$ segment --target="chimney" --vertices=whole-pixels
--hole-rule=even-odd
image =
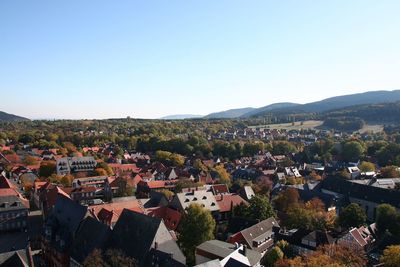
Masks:
[[[246,256],[247,249],[246,245],[242,245],[242,248],[239,252],[244,256]]]

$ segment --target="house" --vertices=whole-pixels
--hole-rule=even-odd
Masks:
[[[246,246],[237,244],[233,244],[217,240],[211,240],[205,242],[198,246],[196,248],[195,254],[197,267],[220,266],[227,267],[232,266],[252,266],[257,267],[261,266],[260,261],[262,256],[259,252],[252,250],[246,248]],[[236,265],[232,264],[236,262]]]
[[[64,175],[77,172],[88,171],[93,171],[97,165],[97,163],[94,157],[89,156],[85,157],[65,157],[57,159],[56,164],[57,175]]]
[[[216,185],[211,185],[210,187],[210,191],[215,195],[225,194],[229,194],[229,190],[227,185],[225,184],[214,184]]]
[[[99,221],[108,226],[112,229],[114,227],[123,211],[125,209],[133,211],[140,213],[144,213],[144,209],[140,201],[133,197],[128,197],[124,198],[119,202],[118,199],[114,199],[114,201],[110,203],[89,206],[89,211],[91,215]]]
[[[56,203],[52,211],[44,223],[44,229],[41,246],[45,261],[46,261],[49,266],[69,266],[70,262],[70,252],[71,246],[81,222],[89,215],[88,208],[79,204],[62,194],[57,194]]]
[[[279,229],[279,225],[275,219],[271,217],[256,224],[248,228],[234,234],[228,238],[228,242],[233,244],[236,243],[242,244],[246,246],[250,249],[254,250],[261,253],[263,256],[274,244],[274,240],[275,234]]]
[[[255,196],[255,195],[254,191],[251,186],[244,186],[239,192],[240,196],[247,201],[248,201]]]
[[[71,246],[70,261],[70,266],[81,266],[87,256],[95,249],[102,249],[105,243],[111,235],[111,229],[104,224],[91,217],[86,217],[81,223],[77,232],[76,237]]]
[[[224,220],[228,220],[230,218],[234,208],[239,205],[243,203],[243,204],[247,204],[247,202],[240,196],[236,194],[222,194],[220,195],[216,195],[215,198],[219,207],[219,212],[218,221]]]
[[[9,188],[0,189],[0,232],[9,231],[13,231],[17,230],[26,229],[28,225],[29,201],[13,189]]]
[[[355,248],[355,249],[367,252],[371,251],[371,250],[375,244],[376,240],[376,233],[377,231],[375,223],[365,227],[367,226],[362,226],[358,228],[353,228],[348,231],[345,235],[339,238],[337,242],[340,244],[342,244]]]
[[[195,203],[212,212],[214,216],[217,216],[220,208],[219,207],[216,199],[214,195],[210,192],[202,190],[191,190],[193,191],[182,193],[178,193],[174,196],[172,202],[171,200],[171,204],[176,210],[183,211],[191,205]]]
[[[166,206],[160,206],[162,207],[158,207],[146,209],[146,214],[149,216],[158,218],[162,219],[166,226],[169,230],[176,231],[177,228],[180,222],[182,215],[180,212]]]
[[[326,231],[312,231],[304,229],[292,229],[290,230],[282,229],[276,233],[276,238],[280,240],[284,240],[291,244],[294,250],[298,254],[306,254],[316,250],[319,246],[333,244],[337,241]]]
[[[170,265],[168,266],[184,266],[186,259],[165,225],[162,219],[141,214],[128,210],[124,210],[114,228],[110,237],[106,243],[106,248],[113,248],[122,250],[126,255],[135,259],[138,261],[139,266],[159,266],[160,261],[169,261]]]
[[[72,185],[72,189],[73,187],[72,193],[76,193],[76,200],[85,202],[85,201],[97,198],[99,199],[110,200],[112,197],[111,185],[110,187],[108,176],[93,176],[95,177],[78,178],[73,180]]]
[[[344,203],[348,202],[359,204],[365,211],[369,221],[374,221],[376,216],[376,210],[378,205],[385,203],[392,205],[398,210],[400,209],[400,191],[379,187],[371,186],[367,184],[361,184],[354,180],[347,180],[333,176],[328,176],[322,182],[321,192],[330,194],[335,196]]]
[[[140,195],[147,195],[152,191],[159,191],[165,189],[167,189],[173,191],[175,187],[178,180],[167,180],[147,181],[141,180],[137,185],[137,194]]]
[[[136,164],[123,164],[113,163],[109,163],[108,166],[113,170],[114,174],[115,174],[134,173],[136,173],[134,174],[140,173],[141,169],[136,166]]]

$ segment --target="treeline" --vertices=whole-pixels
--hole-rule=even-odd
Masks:
[[[400,123],[400,102],[393,103],[375,104],[354,106],[333,111],[327,112],[322,116],[334,118],[345,117],[359,118],[367,122],[372,123],[377,123],[381,124],[383,123],[387,124],[392,123]]]
[[[329,118],[325,119],[323,125],[321,125],[325,128],[332,129],[345,132],[351,132],[356,131],[362,128],[365,124],[364,120],[361,119],[356,117],[339,117],[337,118]]]

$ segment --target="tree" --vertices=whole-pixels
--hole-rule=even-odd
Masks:
[[[99,249],[94,249],[85,259],[83,263],[83,267],[137,267],[138,265],[135,259],[132,258],[125,255],[123,251],[116,249],[109,249],[104,253]]]
[[[399,177],[399,174],[398,167],[394,166],[387,166],[382,168],[381,167],[380,173],[381,171],[381,176],[385,178],[395,178]]]
[[[364,147],[359,143],[361,142],[353,141],[348,141],[350,142],[346,142],[343,146],[343,149],[342,154],[345,160],[348,161],[354,162],[358,161],[363,154],[364,152]]]
[[[95,175],[100,176],[107,176],[107,171],[105,169],[101,168],[96,168],[94,172],[95,172]]]
[[[376,220],[377,228],[380,234],[384,234],[386,230],[390,232],[391,234],[396,235],[400,235],[400,215],[396,210],[396,208],[388,204],[382,204],[377,207],[377,215]]]
[[[269,201],[267,197],[265,196],[256,195],[250,199],[248,207],[247,206],[248,212],[248,216],[252,219],[259,220],[261,221],[267,219],[271,217],[275,217],[277,215],[276,214]]]
[[[391,245],[393,246],[389,246],[383,251],[383,255],[380,259],[380,262],[386,267],[396,267],[400,266],[400,245]]]
[[[108,264],[112,267],[136,267],[137,265],[136,261],[134,259],[127,256],[120,250],[114,249],[108,249],[104,255],[107,260]]]
[[[284,253],[282,251],[278,246],[274,246],[264,257],[264,259],[262,259],[262,263],[267,266],[274,266],[274,265],[276,262],[284,257]]]
[[[181,155],[176,153],[173,153],[171,154],[169,159],[171,163],[175,166],[183,166],[185,162],[185,158]]]
[[[104,174],[105,175],[114,175],[112,168],[105,162],[104,161],[97,163],[97,164],[95,172],[97,169],[97,168],[105,170],[106,174]],[[103,173],[105,172],[101,171],[99,172]],[[97,174],[99,175],[103,175],[103,174]]]
[[[191,204],[186,210],[179,225],[178,234],[178,242],[183,251],[186,256],[187,262],[190,266],[195,264],[195,251],[196,247],[204,242],[209,240],[214,239],[214,232],[216,224],[210,212],[197,204]]]
[[[310,211],[303,208],[299,206],[295,206],[290,208],[289,208],[287,212],[287,218],[284,222],[287,227],[293,229],[297,228],[295,229],[301,228],[309,230],[313,230],[312,215]]]
[[[83,263],[83,266],[86,267],[108,267],[108,264],[103,260],[102,251],[99,249],[94,249],[85,259]]]
[[[220,183],[227,184],[229,187],[231,183],[230,176],[230,175],[221,163],[214,168],[214,171],[218,174],[219,180]]]
[[[38,163],[38,159],[36,157],[30,156],[26,156],[24,160],[24,163],[27,165],[34,165]]]
[[[375,165],[373,163],[364,161],[360,164],[359,168],[361,171],[362,172],[370,172],[375,171]]]
[[[280,193],[279,194],[274,200],[275,207],[276,207],[278,211],[285,212],[291,207],[299,205],[300,197],[297,189],[293,188],[289,188],[284,191]]]
[[[338,221],[340,225],[344,228],[357,227],[359,227],[365,223],[367,218],[365,211],[357,204],[356,203],[352,203],[343,209],[339,216]]]
[[[40,165],[39,172],[39,176],[42,177],[49,177],[53,174],[55,173],[56,169],[56,162],[52,161],[42,161]]]
[[[118,197],[123,197],[132,196],[134,192],[133,193],[133,189],[127,182],[127,180],[121,177],[119,177],[116,182],[118,187],[118,188],[117,192],[115,196]]]

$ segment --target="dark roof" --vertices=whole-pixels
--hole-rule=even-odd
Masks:
[[[183,254],[172,237],[162,220],[158,218],[149,216],[124,209],[117,222],[108,241],[106,243],[107,248],[113,248],[122,250],[126,255],[135,259],[138,261],[140,266],[147,266],[146,262],[152,259],[154,255],[151,251],[155,246],[157,251],[163,252],[170,257],[177,261],[184,263],[186,260]],[[162,261],[166,259],[160,256],[163,253],[159,253],[159,258],[156,259]]]
[[[160,251],[159,250],[151,249],[151,250],[146,258],[144,262],[144,266],[153,266],[153,262],[157,262],[158,266],[167,267],[186,267],[186,265],[173,259],[173,258],[171,254]]]
[[[379,204],[382,203],[386,203],[396,207],[400,209],[400,201],[399,203],[400,195],[400,191],[395,190],[391,189],[387,189],[360,184],[351,182],[337,177],[332,176],[324,179],[322,183],[322,189],[332,191],[343,195],[346,197],[350,197],[372,202]]]
[[[76,234],[76,238],[73,243],[71,250],[71,256],[78,262],[82,263],[87,256],[96,248],[102,248],[105,242],[111,233],[109,227],[102,223],[91,217],[87,217],[87,218],[83,220]]]
[[[28,267],[29,265],[27,250],[23,249],[23,250],[14,251],[0,254],[0,266],[3,267]]]
[[[61,194],[57,194],[57,198],[56,203],[53,210],[53,214],[57,219],[60,224],[67,227],[70,233],[74,234],[77,230],[81,222],[85,217],[87,213],[87,207],[79,204],[67,197]]]
[[[124,209],[112,232],[109,240],[107,243],[107,247],[121,249],[126,255],[134,258],[140,262],[144,260],[151,247],[161,223],[161,219],[144,215]]]
[[[253,219],[237,217],[232,217],[229,221],[228,227],[227,231],[230,233],[236,233],[241,231],[242,230],[252,226],[258,223],[258,221]]]

